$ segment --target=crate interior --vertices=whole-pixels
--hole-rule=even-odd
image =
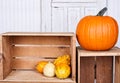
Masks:
[[[72,60],[73,55],[72,48],[73,50],[72,44],[73,46],[72,37],[73,36],[19,36],[12,36],[8,35],[10,36],[4,36],[2,37],[3,47],[3,53],[5,60],[3,62],[3,71],[4,79],[7,80],[32,80],[45,81],[47,78],[47,81],[58,81],[58,80],[62,82],[63,80],[57,79],[56,77],[50,78],[46,77],[43,75],[39,73],[35,70],[35,67],[38,62],[42,60],[50,61],[54,61],[55,58],[62,55],[68,54],[71,56],[71,67],[73,72],[74,70],[72,66],[75,64],[72,64],[73,61]],[[74,81],[71,79],[75,76],[72,74],[71,75],[68,79],[65,79],[64,81],[70,82]]]

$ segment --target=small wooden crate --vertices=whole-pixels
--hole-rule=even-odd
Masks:
[[[76,57],[76,52],[75,35],[72,33],[29,33],[31,32],[23,33],[19,33],[21,32],[15,33],[16,32],[12,33],[9,32],[7,33],[2,34],[1,45],[0,44],[2,51],[1,49],[0,62],[0,83],[76,83],[76,61],[75,63]],[[66,79],[59,79],[55,77],[52,78],[46,77],[35,70],[35,66],[39,61],[44,60],[48,61],[52,61],[57,57],[65,54],[69,54],[71,57],[71,72],[72,72],[70,77]]]
[[[112,49],[108,51],[88,51],[84,50],[79,47],[77,49],[77,56],[78,62],[77,60],[78,66],[77,65],[78,69],[78,75],[77,79],[78,83],[120,83],[120,49],[115,47],[115,48]]]

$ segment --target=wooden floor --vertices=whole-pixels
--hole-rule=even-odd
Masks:
[[[35,82],[40,83],[74,83],[72,79],[71,78],[63,79],[59,79],[55,77],[50,77],[52,78],[48,77],[45,77],[45,76],[41,74],[36,71],[31,71],[33,70],[28,71],[24,71],[19,70],[15,71],[12,71],[4,80],[0,80],[0,83],[18,83],[22,82],[29,83],[27,82],[33,83],[37,83]]]

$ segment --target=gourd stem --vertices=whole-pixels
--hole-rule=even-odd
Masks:
[[[96,16],[103,16],[106,11],[107,11],[107,7],[105,7],[101,10],[100,10]]]

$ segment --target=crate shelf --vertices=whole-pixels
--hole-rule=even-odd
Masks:
[[[51,77],[46,77],[43,75],[33,70],[26,70],[28,71],[24,70],[26,71],[22,70],[13,70],[5,79],[0,82],[3,82],[8,81],[9,82],[13,82],[17,81],[22,82],[34,82],[32,83],[41,82],[39,83],[43,82],[44,83],[44,82],[51,83],[60,82],[58,83],[63,83],[68,82],[66,83],[71,83],[74,81],[70,78],[64,79],[59,79],[55,77],[49,78]]]

